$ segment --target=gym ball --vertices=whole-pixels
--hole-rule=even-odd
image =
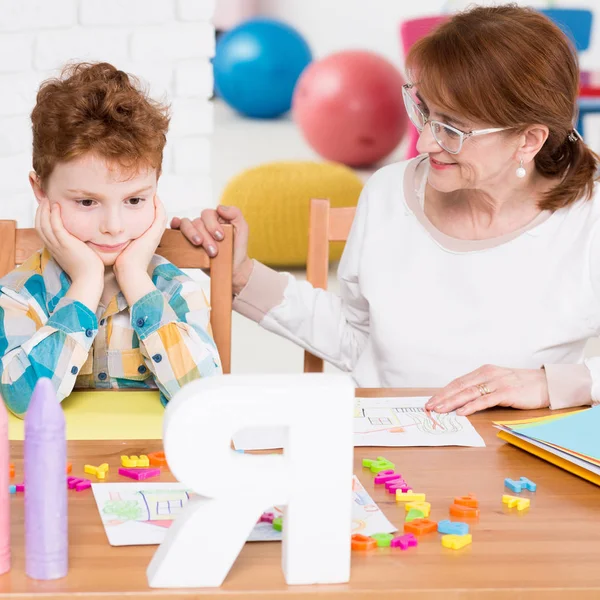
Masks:
[[[228,105],[245,116],[255,118],[275,118],[289,111],[294,88],[301,73],[312,60],[310,48],[301,35],[292,27],[275,19],[257,18],[246,21],[220,37],[217,43],[213,65],[216,91]]]

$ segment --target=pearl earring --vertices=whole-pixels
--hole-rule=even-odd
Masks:
[[[526,175],[526,171],[523,165],[523,160],[521,157],[520,161],[519,166],[516,170],[516,176],[519,178],[524,178]]]

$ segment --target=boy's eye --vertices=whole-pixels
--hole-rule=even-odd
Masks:
[[[83,206],[84,207],[89,207],[93,206],[94,202],[93,200],[89,199],[85,199],[83,200],[77,201],[79,205]]]
[[[140,204],[146,200],[144,198],[134,197],[136,198],[132,198],[127,201],[130,204],[136,206]]]

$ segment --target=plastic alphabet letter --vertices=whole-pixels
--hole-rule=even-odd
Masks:
[[[442,520],[438,522],[438,532],[442,534],[455,535],[465,535],[469,533],[469,525],[465,523],[459,522],[453,522],[449,520]]]

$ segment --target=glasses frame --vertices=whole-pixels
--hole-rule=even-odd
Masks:
[[[403,84],[403,99],[407,113],[411,122],[420,133],[424,130],[425,126],[429,123],[431,128],[432,135],[437,144],[444,150],[451,154],[458,154],[462,149],[465,140],[471,137],[475,137],[512,129],[511,127],[491,128],[476,130],[465,132],[441,121],[431,119],[427,117],[409,93],[409,90],[415,86],[411,83]],[[447,149],[438,139],[435,130],[431,125],[438,125],[449,129],[459,135],[459,145],[458,150],[454,151]],[[409,101],[420,114],[423,119],[423,127],[419,127],[419,125],[412,120],[408,105]]]

